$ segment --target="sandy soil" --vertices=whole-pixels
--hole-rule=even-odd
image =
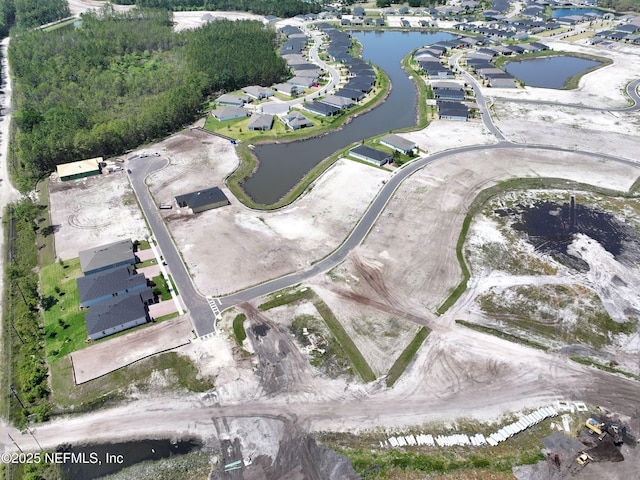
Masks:
[[[340,244],[376,193],[389,173],[355,162],[340,160],[314,183],[313,187],[291,205],[272,212],[250,210],[234,199],[222,181],[237,165],[237,157],[231,143],[218,137],[194,130],[175,136],[159,145],[164,155],[170,158],[170,165],[147,179],[152,193],[158,202],[172,202],[174,195],[212,186],[220,186],[231,200],[232,205],[194,215],[179,210],[163,211],[174,239],[180,249],[199,290],[205,294],[217,295],[234,291],[305,267],[328,254]],[[233,275],[219,275],[220,271],[233,272]],[[214,245],[216,248],[197,248],[202,245]],[[200,175],[201,171],[208,171],[206,176]]]
[[[519,176],[526,177],[560,177],[627,191],[639,173],[632,167],[587,159],[577,154],[512,149],[454,155],[443,161],[437,161],[418,172],[402,184],[365,241],[335,273],[344,278],[357,277],[360,281],[349,284],[350,289],[366,295],[374,295],[377,287],[369,285],[357,272],[356,259],[365,259],[377,269],[387,288],[391,299],[417,314],[429,316],[444,300],[462,278],[455,254],[455,245],[468,207],[479,191],[488,187],[503,179]],[[403,255],[394,255],[394,248],[402,248]]]
[[[116,338],[82,349],[71,354],[76,385],[84,383],[154,354],[164,351],[172,350],[185,344],[189,344],[192,336],[191,329],[191,324],[187,316],[182,316]],[[114,352],[121,352],[115,356]]]
[[[149,233],[126,175],[122,171],[109,174],[104,174],[71,181],[61,182],[55,173],[50,178],[49,187],[51,210],[51,223],[55,230],[55,244],[57,257],[65,260],[78,257],[78,251],[124,239],[139,240],[147,238]]]

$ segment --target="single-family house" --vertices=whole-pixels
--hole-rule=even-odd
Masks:
[[[274,116],[269,114],[264,114],[254,113],[251,117],[248,124],[248,130],[255,131],[266,131],[271,130],[272,126],[273,126]]]
[[[95,304],[109,299],[110,298],[124,295],[128,293],[140,291],[147,287],[147,281],[144,274],[138,273],[130,266],[122,266],[113,268],[77,278],[76,280],[80,303],[81,307],[88,308]]]
[[[469,116],[469,111],[467,106],[459,102],[447,101],[437,101],[439,119],[446,120],[463,121],[467,121]]]
[[[315,101],[310,103],[306,103],[303,105],[305,109],[313,113],[326,117],[338,115],[341,112],[341,108],[330,104],[319,101]]]
[[[339,96],[329,94],[331,95],[327,95],[319,101],[328,105],[336,107],[341,110],[353,107],[355,105],[355,101],[348,97]]]
[[[390,134],[383,136],[380,140],[380,144],[387,146],[395,150],[404,154],[409,154],[414,151],[417,146],[415,143],[400,136],[395,134]]]
[[[215,100],[220,106],[241,107],[246,103],[249,103],[252,99],[248,96],[244,96],[228,94],[223,94]]]
[[[81,269],[84,275],[88,275],[110,269],[122,266],[129,266],[136,263],[136,257],[133,244],[130,239],[126,239],[92,248],[85,250],[79,251],[79,257]]]
[[[290,96],[296,96],[299,92],[299,87],[296,86],[290,83],[283,83],[281,84],[275,84],[271,86],[271,89],[277,92]]]
[[[95,304],[91,308],[85,315],[85,321],[89,340],[95,340],[147,323],[150,319],[147,306],[145,303],[145,298],[151,300],[153,296],[151,289],[147,287],[147,289],[140,292],[129,293],[124,296],[113,297],[105,301]]]
[[[296,110],[291,110],[286,116],[282,117],[283,122],[290,128],[294,130],[313,126],[313,122],[306,117],[300,112]]]
[[[391,161],[392,155],[386,152],[379,150],[363,145],[359,145],[349,151],[349,155],[353,157],[375,165],[381,166]]]
[[[242,91],[248,96],[254,99],[259,100],[266,98],[273,97],[273,92],[266,88],[261,86],[249,86],[243,88]]]
[[[245,109],[237,107],[228,107],[220,109],[215,109],[211,111],[211,115],[219,121],[226,121],[241,118],[245,118],[249,115],[249,111]]]
[[[201,190],[181,195],[175,197],[176,202],[180,208],[190,208],[193,213],[199,213],[204,211],[221,207],[230,204],[229,200],[219,187],[212,187],[210,188]]]

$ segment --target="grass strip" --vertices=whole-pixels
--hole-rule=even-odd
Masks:
[[[246,316],[243,312],[237,315],[233,320],[233,328],[235,340],[237,345],[241,347],[246,337],[246,332],[244,328],[244,321],[246,320]]]
[[[266,311],[275,307],[289,304],[301,299],[306,299],[311,301],[322,317],[327,326],[336,339],[363,381],[368,382],[376,380],[376,376],[355,344],[326,303],[309,288],[304,288],[297,290],[278,293],[270,300],[258,306],[259,311]],[[234,331],[235,329],[235,319],[234,321]]]
[[[386,381],[387,386],[390,387],[397,381],[404,372],[422,344],[429,334],[431,330],[426,327],[422,327],[413,339],[396,360],[390,369],[387,376]]]
[[[465,217],[459,237],[456,246],[456,255],[462,271],[463,276],[462,280],[445,301],[435,312],[440,315],[444,314],[460,297],[466,289],[468,281],[470,277],[470,272],[464,259],[463,249],[467,234],[473,217],[473,213],[468,213]]]
[[[477,331],[495,336],[512,342],[521,344],[535,348],[546,352],[550,349],[546,346],[537,342],[519,337],[505,332],[496,328],[476,324],[464,321],[465,320],[456,320],[455,322],[468,328]]]
[[[262,311],[266,311],[279,306],[286,305],[303,298],[308,299],[313,299],[313,291],[307,288],[290,292],[282,293],[278,293],[270,300],[258,306],[258,310]]]
[[[638,380],[639,378],[638,376],[632,373],[624,371],[596,361],[592,359],[584,357],[578,356],[570,356],[569,358],[573,361],[581,364],[594,367],[610,373],[621,374],[631,379]]]
[[[354,367],[364,382],[371,382],[376,380],[376,376],[364,357],[348,334],[344,329],[331,310],[325,302],[314,294],[315,298],[313,302],[315,307],[342,348],[349,358]]]

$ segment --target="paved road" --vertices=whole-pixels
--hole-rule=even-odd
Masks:
[[[499,141],[505,141],[505,138],[493,122],[487,104],[491,100],[483,95],[480,87],[474,78],[459,65],[459,60],[463,53],[463,51],[455,54],[449,59],[449,63],[455,73],[456,72],[462,75],[466,82],[471,85],[475,95],[477,104],[485,126]]]
[[[148,175],[166,166],[168,159],[161,157],[134,158],[130,157],[133,161],[128,162],[129,176],[131,183],[161,253],[166,261],[179,293],[190,315],[197,335],[200,336],[215,331],[214,315],[206,298],[196,290],[190,276],[158,210],[157,206],[144,182]]]

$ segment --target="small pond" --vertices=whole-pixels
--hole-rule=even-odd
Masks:
[[[595,14],[601,17],[605,12],[601,10],[592,8],[557,8],[552,10],[552,18],[560,18],[568,16],[580,15],[591,14]]]
[[[189,453],[199,448],[200,444],[193,440],[184,440],[173,442],[166,440],[144,440],[120,443],[79,446],[58,446],[58,452],[71,452],[86,461],[71,461],[62,465],[63,478],[77,480],[93,480],[117,472],[127,467],[146,461],[151,461]]]
[[[565,55],[560,56],[542,57],[510,62],[504,64],[502,68],[523,82],[528,86],[557,89],[562,89],[570,78],[598,65],[602,62]]]
[[[567,250],[577,233],[584,234],[601,244],[603,248],[614,256],[618,261],[635,263],[639,257],[637,248],[638,236],[633,228],[610,213],[578,202],[573,209],[569,201],[565,202],[544,201],[540,200],[528,205],[519,205],[513,208],[496,210],[497,215],[512,217],[512,228],[527,234],[529,242],[539,251],[550,255],[563,264],[581,271],[589,270],[588,265],[583,260],[569,254]]]

